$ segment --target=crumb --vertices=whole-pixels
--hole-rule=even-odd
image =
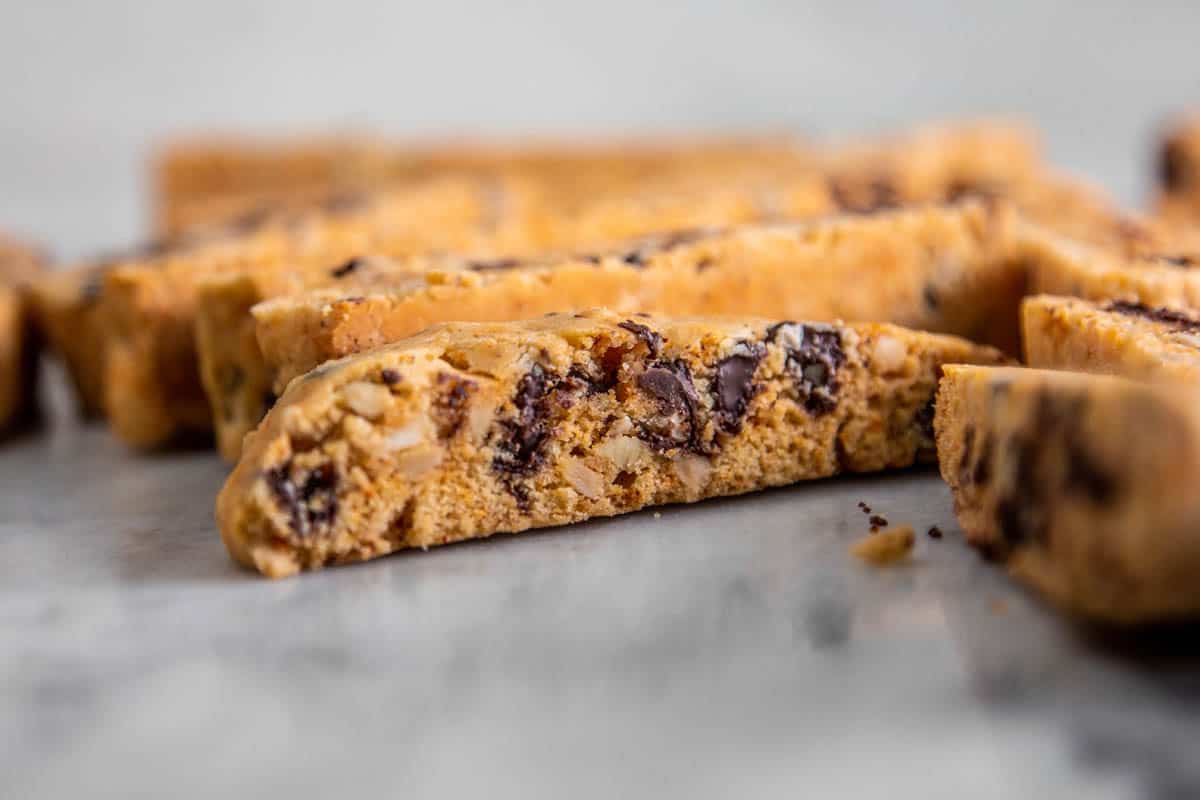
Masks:
[[[912,551],[915,541],[915,532],[911,525],[902,525],[892,529],[860,540],[851,546],[851,553],[859,559],[876,566],[885,566],[904,560]]]
[[[865,503],[865,502],[860,500],[857,504],[858,508],[865,514],[871,514],[872,510],[870,506]]]
[[[888,527],[889,523],[887,519],[879,515],[871,515],[868,520],[872,528],[876,529]]]
[[[653,518],[656,519],[660,519],[662,516],[661,512],[655,511],[653,514]]]
[[[943,537],[943,533],[938,526],[934,525],[929,528],[927,532],[928,537],[934,539],[940,539]]]

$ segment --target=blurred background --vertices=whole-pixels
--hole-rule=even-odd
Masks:
[[[145,160],[154,145],[172,134],[199,130],[263,132],[362,130],[396,134],[792,129],[817,135],[879,131],[934,117],[1016,114],[1039,126],[1055,163],[1099,180],[1127,204],[1143,203],[1151,175],[1151,147],[1159,126],[1173,111],[1200,103],[1200,62],[1195,55],[1200,3],[1012,0],[1002,3],[921,0],[906,2],[759,0],[644,3],[631,0],[541,2],[462,0],[422,3],[349,0],[303,3],[280,0],[108,0],[0,1],[0,220],[13,231],[52,243],[58,256],[77,256],[139,238],[148,228]]]

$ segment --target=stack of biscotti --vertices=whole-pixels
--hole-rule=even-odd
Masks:
[[[478,141],[400,143],[360,138],[294,140],[202,139],[175,142],[162,153],[156,166],[159,230],[169,236],[191,228],[224,222],[265,206],[299,209],[335,194],[371,189],[442,175],[500,178],[519,177],[537,182],[563,202],[628,191],[646,182],[701,173],[713,180],[749,169],[779,172],[805,167],[814,159],[809,148],[793,136],[726,137],[697,137],[588,141],[525,141],[508,144]]]
[[[38,340],[30,320],[27,291],[29,282],[44,268],[44,256],[37,250],[0,234],[0,435],[10,433],[32,419],[36,411],[36,389],[38,354]]]
[[[291,383],[258,429],[248,437],[239,463],[218,498],[217,516],[223,539],[234,558],[274,578],[335,563],[366,560],[400,549],[434,545],[624,513],[655,504],[688,502],[838,474],[902,467],[933,457],[929,408],[943,363],[1001,363],[1000,352],[962,340],[883,324],[802,323],[751,318],[677,319],[591,310],[510,323],[440,325],[400,342],[327,363]]]
[[[1162,136],[1157,157],[1157,184],[1158,188],[1157,211],[1164,219],[1177,224],[1200,225],[1200,115],[1192,115],[1176,121]]]

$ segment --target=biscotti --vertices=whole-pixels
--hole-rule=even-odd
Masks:
[[[515,324],[444,324],[392,345],[327,364],[293,383],[245,444],[241,460],[217,499],[217,516],[223,539],[234,558],[274,578],[339,562],[367,560],[390,552],[624,513],[651,505],[693,501],[838,474],[902,467],[933,456],[929,411],[941,365],[948,362],[998,363],[999,352],[958,339],[882,325],[770,322],[756,319],[680,320],[594,311],[560,314]]]
[[[260,347],[280,386],[322,362],[400,339],[434,323],[449,321],[506,321],[559,310],[577,310],[598,302],[623,311],[647,310],[673,315],[748,314],[783,318],[881,320],[1005,344],[1016,352],[1016,310],[1023,290],[1023,268],[1007,259],[1004,233],[1010,217],[1003,206],[971,201],[953,205],[924,207],[814,221],[691,231],[648,238],[609,252],[555,262],[540,261],[468,264],[465,269],[399,275],[391,286],[375,277],[365,286],[321,291],[265,302],[254,309]]]
[[[940,471],[952,490],[957,516],[969,542],[1007,565],[1010,572],[1068,610],[1104,623],[1129,624],[1179,619],[1200,614],[1200,480],[1200,396],[1193,387],[1134,382],[1124,378],[1057,371],[947,366],[937,397],[935,424]]]
[[[0,435],[8,434],[31,420],[36,412],[38,340],[30,319],[27,298],[27,285],[44,267],[44,257],[39,251],[0,235]]]
[[[1174,381],[1200,385],[1200,312],[1149,306],[1134,302],[1118,300],[1100,303],[1071,298],[1037,296],[1028,298],[1022,304],[1022,336],[1026,362],[1033,367],[1119,375],[1136,379]]]
[[[538,202],[536,194],[517,182],[444,179],[403,189],[353,197],[353,202],[308,212],[269,214],[242,229],[207,238],[199,246],[120,264],[104,272],[101,302],[106,341],[104,406],[115,434],[129,445],[141,448],[155,448],[176,439],[212,433],[211,413],[200,379],[194,339],[196,288],[204,278],[280,263],[303,265],[334,263],[361,252],[377,252],[399,256],[431,250],[472,250],[481,236],[490,241],[505,240],[510,220],[525,221],[531,214],[500,215],[499,207]]]

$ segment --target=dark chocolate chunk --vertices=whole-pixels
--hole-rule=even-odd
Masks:
[[[928,283],[924,288],[922,294],[925,305],[931,310],[937,310],[940,304],[940,298],[937,289]]]
[[[914,422],[921,437],[922,445],[927,446],[934,446],[935,440],[934,422],[936,411],[936,393],[931,393],[928,401],[918,409],[914,415]]]
[[[1122,301],[1113,301],[1104,306],[1105,310],[1129,316],[1138,317],[1171,326],[1177,329],[1192,332],[1200,332],[1200,320],[1186,312],[1163,307],[1153,308],[1136,302]]]
[[[792,375],[797,399],[812,416],[822,416],[833,411],[837,405],[836,394],[838,390],[837,371],[845,363],[845,352],[842,345],[841,333],[834,327],[783,322],[768,327],[766,333],[767,340],[784,348],[787,355],[786,364]]]
[[[989,431],[985,436],[971,475],[971,482],[982,487],[990,481],[995,444],[995,436]]]
[[[476,260],[470,261],[467,265],[467,269],[480,272],[499,271],[510,270],[519,267],[522,263],[519,259],[511,258],[499,258],[501,259],[481,260]]]
[[[273,391],[267,390],[263,392],[261,399],[261,406],[264,414],[273,408],[278,400],[278,396]]]
[[[626,319],[618,324],[619,327],[632,333],[646,345],[650,357],[655,358],[660,354],[663,342],[661,335],[657,332],[644,325]]]
[[[677,359],[673,361],[659,361],[648,367],[637,379],[637,387],[655,399],[659,411],[658,415],[642,423],[639,436],[654,449],[664,451],[679,447],[699,449],[699,428],[697,419],[698,397],[689,367],[684,361]]]
[[[890,524],[887,519],[879,515],[871,515],[868,520],[869,524],[874,528],[882,528],[886,527]]]
[[[381,381],[386,385],[393,386],[401,382],[402,376],[400,372],[394,369],[388,368],[384,368],[380,374]]]
[[[543,446],[550,434],[548,416],[551,410],[546,400],[553,385],[555,376],[539,364],[535,363],[527,374],[520,379],[512,402],[516,411],[515,418],[499,420],[497,434],[493,442],[495,453],[492,464],[494,470],[510,478],[506,485],[511,485],[511,478],[530,475],[541,466]]]
[[[339,279],[350,274],[358,269],[364,262],[358,258],[352,258],[341,265],[331,270],[331,277]]]
[[[876,211],[894,208],[900,205],[900,195],[893,181],[888,176],[878,176],[863,183],[853,179],[833,177],[829,179],[828,186],[831,197],[840,210],[853,213],[871,213]]]
[[[475,383],[448,373],[441,372],[436,376],[437,394],[431,406],[431,416],[436,426],[439,439],[447,439],[453,437],[459,430],[465,420],[470,396],[476,387]]]
[[[1185,143],[1177,137],[1172,136],[1165,139],[1160,149],[1158,167],[1158,178],[1161,188],[1169,192],[1181,192],[1188,188],[1193,176]]]
[[[1197,260],[1191,256],[1185,255],[1163,254],[1154,254],[1148,257],[1171,266],[1182,268],[1188,268],[1197,266]]]
[[[337,491],[338,479],[335,467],[330,463],[321,464],[298,480],[291,475],[293,463],[290,457],[286,462],[265,472],[264,478],[279,504],[288,512],[290,525],[293,531],[300,536],[310,535],[319,528],[328,526],[336,516],[338,507]]]
[[[712,390],[714,408],[716,412],[716,425],[725,433],[734,434],[740,431],[742,422],[750,401],[761,388],[754,383],[754,375],[766,352],[765,347],[757,342],[739,341],[731,354],[720,361],[716,367]]]

